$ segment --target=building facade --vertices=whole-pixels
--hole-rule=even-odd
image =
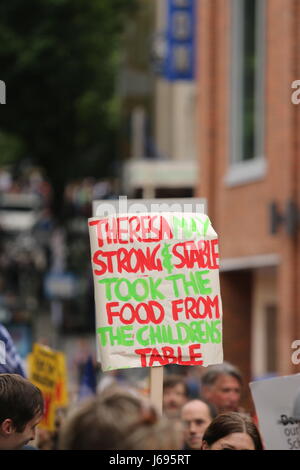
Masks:
[[[292,103],[292,83],[300,77],[300,2],[296,0],[200,0],[198,11],[198,120],[197,125],[200,168],[198,181],[197,196],[207,198],[209,215],[220,238],[221,283],[224,317],[224,358],[240,366],[247,380],[272,374],[285,375],[300,372],[300,366],[292,363],[292,343],[300,337],[300,141],[300,106]]]

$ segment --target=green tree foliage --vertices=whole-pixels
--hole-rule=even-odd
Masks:
[[[54,186],[58,206],[65,183],[72,178],[86,175],[107,176],[111,168],[111,163],[115,155],[115,132],[117,121],[115,89],[116,79],[116,70],[121,35],[129,10],[136,7],[135,0],[7,0],[0,2],[0,79],[6,81],[7,93],[7,104],[1,107],[0,126],[4,142],[5,134],[15,137],[18,145],[13,146],[14,155],[20,157],[28,157],[45,168]]]

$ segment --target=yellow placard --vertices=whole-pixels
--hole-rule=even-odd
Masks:
[[[52,392],[56,389],[57,374],[57,356],[55,352],[46,346],[38,344],[35,344],[33,350],[33,357],[32,368],[30,377],[32,382],[36,384],[42,391]]]
[[[55,430],[55,420],[56,408],[68,405],[67,380],[66,363],[64,354],[53,350],[46,346],[35,343],[33,349],[33,353],[28,356],[29,380],[38,387],[40,388],[44,398],[45,411],[44,416],[39,426],[44,429],[51,431]]]
[[[57,407],[66,407],[68,404],[68,399],[67,378],[67,374],[66,359],[64,354],[60,352],[56,352],[58,369],[57,371],[56,394],[55,398]]]

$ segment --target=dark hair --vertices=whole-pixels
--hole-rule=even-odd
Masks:
[[[179,384],[183,385],[184,391],[185,396],[188,396],[188,388],[187,384],[182,376],[171,374],[172,375],[168,375],[164,378],[163,385],[163,389],[165,390],[169,388],[173,388]]]
[[[43,414],[44,408],[43,396],[39,388],[34,385],[28,380],[17,374],[0,374],[0,424],[6,419],[10,418],[13,422],[17,432],[22,432],[28,422],[32,420],[37,414]]]
[[[63,424],[60,432],[59,443],[59,448],[63,450],[129,450],[180,449],[180,443],[177,436],[177,432],[171,424],[165,419],[160,417],[154,408],[146,404],[139,398],[131,393],[124,390],[113,389],[106,391],[101,395],[96,396],[85,402],[71,413]]]
[[[229,375],[233,377],[237,380],[238,380],[241,385],[243,385],[242,376],[240,372],[236,367],[231,364],[227,362],[224,362],[224,363],[216,365],[209,367],[208,368],[201,378],[201,382],[202,386],[211,386],[215,383],[219,376],[224,375]]]
[[[251,438],[254,444],[256,450],[263,450],[263,447],[260,435],[255,425],[252,421],[251,418],[246,415],[236,412],[229,412],[227,413],[223,413],[217,416],[210,424],[206,430],[203,436],[203,441],[207,442],[208,446],[210,446],[214,443],[220,439],[225,437],[233,433],[244,433],[248,434]]]

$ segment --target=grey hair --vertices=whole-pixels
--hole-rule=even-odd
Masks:
[[[224,375],[229,375],[233,377],[238,380],[241,385],[243,384],[242,376],[238,368],[237,368],[228,362],[224,362],[221,364],[219,364],[208,367],[205,373],[202,375],[201,380],[202,386],[211,386],[215,383],[219,376]]]

